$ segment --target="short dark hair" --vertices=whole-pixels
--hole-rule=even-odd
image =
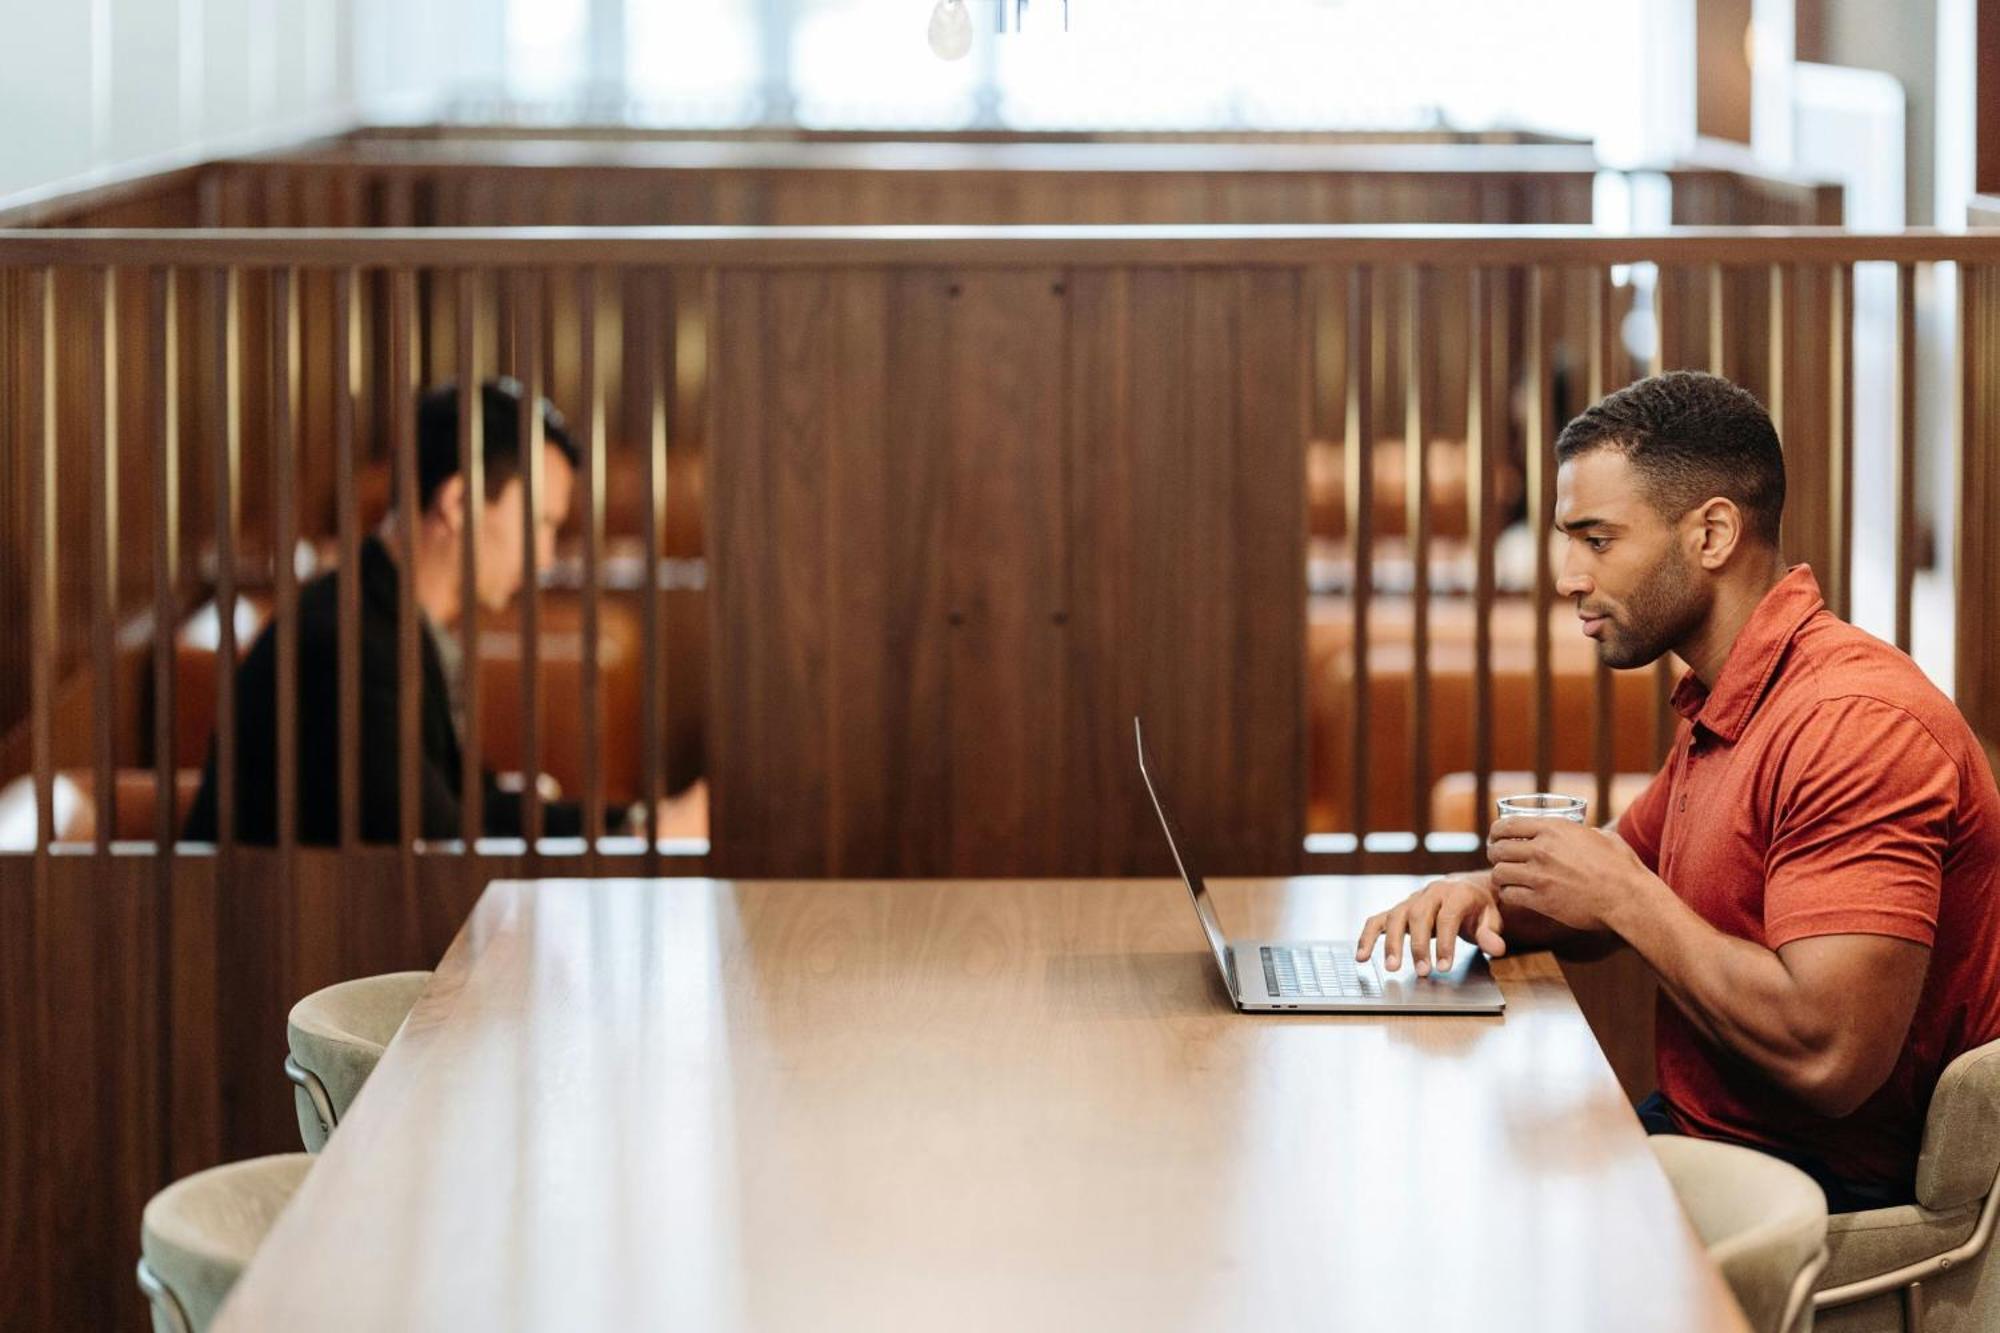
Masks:
[[[1785,473],[1779,437],[1768,413],[1751,393],[1721,377],[1694,371],[1676,371],[1638,381],[1607,396],[1568,423],[1555,444],[1557,464],[1603,447],[1620,450],[1639,474],[1652,505],[1671,522],[1714,495],[1731,499],[1744,514],[1750,531],[1776,549],[1785,497]]]
[[[519,432],[523,407],[523,387],[517,379],[504,375],[481,384],[482,443],[481,448],[485,500],[492,501],[520,472]],[[450,381],[424,392],[417,413],[419,508],[427,511],[443,483],[459,473],[458,418],[459,388]],[[545,442],[556,447],[574,468],[581,457],[561,414],[545,397],[539,400]]]

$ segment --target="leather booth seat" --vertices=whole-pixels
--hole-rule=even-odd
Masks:
[[[1433,439],[1428,450],[1429,520],[1432,535],[1443,540],[1468,536],[1468,450],[1463,440]],[[1347,533],[1345,450],[1339,441],[1313,440],[1307,445],[1307,491],[1310,532],[1315,538],[1342,539]],[[1372,524],[1376,536],[1400,536],[1407,532],[1408,443],[1402,438],[1377,439],[1372,452]],[[1521,494],[1520,476],[1511,463],[1502,462],[1495,470],[1495,504],[1501,515],[1509,512]]]
[[[1350,751],[1354,697],[1353,612],[1345,597],[1314,597],[1308,614],[1310,827],[1316,830],[1345,830],[1352,823]],[[1413,620],[1409,598],[1377,596],[1371,604],[1369,653],[1370,823],[1374,829],[1410,829],[1415,819],[1410,710],[1414,681]],[[1430,774],[1441,776],[1473,769],[1474,604],[1467,598],[1435,598],[1431,610],[1430,697]],[[1525,597],[1496,602],[1492,622],[1493,763],[1496,769],[1527,772],[1535,763],[1533,607]],[[1551,611],[1553,701],[1550,742],[1554,769],[1586,773],[1593,768],[1596,665],[1593,645],[1579,634],[1571,607],[1558,603]],[[1656,706],[1653,674],[1646,672],[1611,672],[1613,711],[1612,769],[1616,773],[1648,774],[1654,770],[1652,729]]]
[[[93,770],[59,770],[54,779],[55,841],[67,843],[89,843],[96,839],[102,804],[96,798],[96,776]],[[153,769],[115,769],[114,825],[110,835],[113,841],[149,841],[154,837],[158,803],[158,782]],[[33,850],[38,829],[33,775],[23,775],[0,787],[0,851]],[[175,828],[180,827],[199,789],[200,769],[181,769],[176,772],[173,797]]]

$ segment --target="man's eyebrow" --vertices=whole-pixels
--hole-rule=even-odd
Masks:
[[[1558,525],[1564,532],[1575,533],[1594,527],[1616,530],[1621,526],[1605,519],[1596,517],[1583,517],[1563,522]]]

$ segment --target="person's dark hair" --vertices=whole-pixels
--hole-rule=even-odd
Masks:
[[[1676,371],[1638,381],[1605,397],[1568,423],[1554,446],[1558,464],[1603,447],[1622,451],[1640,477],[1649,501],[1670,523],[1713,496],[1729,498],[1742,511],[1750,532],[1775,549],[1785,497],[1785,472],[1779,439],[1768,413],[1751,393],[1721,377],[1695,371]]]
[[[481,387],[481,413],[483,421],[482,462],[485,500],[492,501],[520,471],[519,433],[523,408],[523,389],[518,380],[505,376],[485,381]],[[459,473],[458,419],[459,391],[456,384],[448,382],[425,392],[420,399],[417,424],[419,509],[428,510],[443,483]],[[563,417],[546,398],[540,400],[544,438],[575,467],[581,462],[578,449],[569,434]]]

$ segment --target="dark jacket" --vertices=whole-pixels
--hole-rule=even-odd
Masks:
[[[399,573],[388,550],[372,535],[360,545],[361,613],[360,837],[367,842],[399,842],[400,794],[398,717],[399,639]],[[303,844],[333,845],[338,841],[340,800],[338,591],[341,572],[336,570],[304,584],[298,602],[298,837]],[[237,671],[237,837],[247,844],[274,844],[277,834],[276,636],[274,623],[264,629]],[[421,684],[421,838],[452,839],[462,835],[461,801],[463,763],[442,665],[429,634],[420,630]],[[490,771],[483,773],[483,826],[489,836],[520,836],[522,815],[520,795],[499,790]],[[183,835],[193,841],[215,841],[217,827],[216,742],[212,739],[200,789]],[[549,837],[581,834],[581,809],[570,803],[544,802],[543,833]]]

